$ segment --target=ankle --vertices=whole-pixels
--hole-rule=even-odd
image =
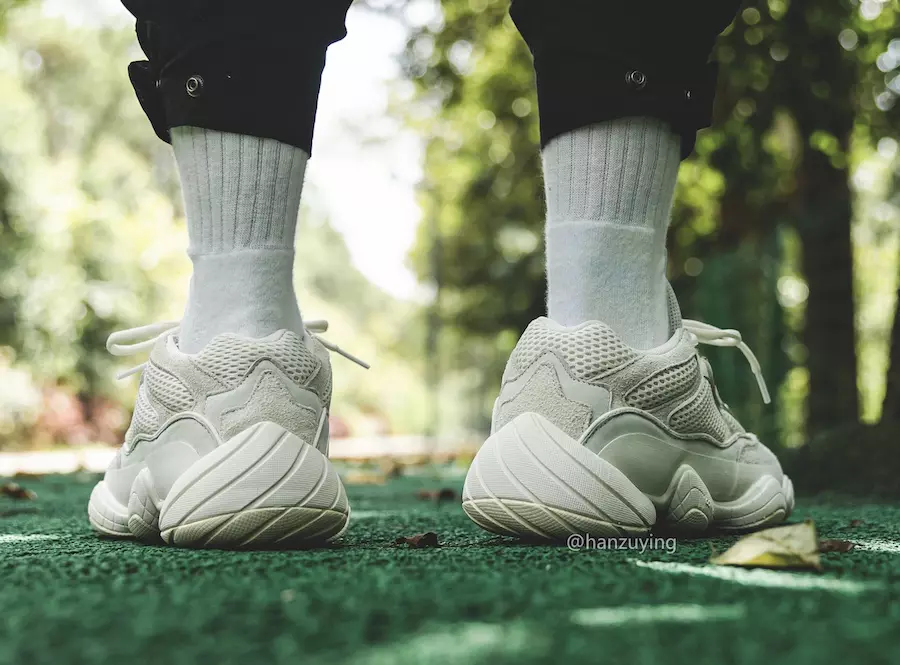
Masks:
[[[179,346],[185,353],[196,353],[217,334],[230,333],[253,338],[265,337],[284,328],[302,334],[303,325],[293,286],[292,273],[294,254],[293,250],[241,250],[227,253],[193,255],[194,272],[191,279],[189,295],[179,338]]]

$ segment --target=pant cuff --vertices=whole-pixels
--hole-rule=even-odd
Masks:
[[[302,45],[273,48],[262,44],[242,43],[239,50],[232,44],[206,47],[168,64],[158,73],[148,61],[133,62],[129,67],[129,76],[138,98],[156,133],[162,140],[171,143],[169,127],[190,126],[275,139],[310,153],[316,109],[327,45]],[[302,67],[291,67],[291,63],[302,63]]]
[[[682,138],[681,152],[682,160],[693,150],[697,130],[710,125],[717,70],[715,63],[711,63],[696,71],[676,74],[659,71],[640,70],[618,61],[578,52],[557,52],[535,51],[534,55],[542,145],[563,133],[598,122],[632,116],[649,116],[668,122]]]

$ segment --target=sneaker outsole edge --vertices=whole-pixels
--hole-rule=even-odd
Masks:
[[[127,507],[117,500],[102,481],[93,489],[88,510],[91,526],[101,535],[120,538],[134,538],[145,542],[193,548],[300,548],[326,544],[344,534],[349,523],[350,509],[345,490],[332,464],[320,451],[273,422],[262,422],[245,430],[184,470],[164,498],[158,496],[150,468],[145,468],[135,477]]]
[[[519,415],[487,439],[473,461],[466,478],[463,493],[463,509],[472,521],[489,532],[528,539],[563,540],[575,534],[605,537],[644,535],[656,527],[691,537],[711,531],[748,531],[780,523],[790,515],[794,506],[793,486],[789,478],[763,474],[737,499],[725,502],[715,501],[698,472],[688,464],[679,465],[669,480],[669,488],[662,497],[648,497],[619,469],[565,433],[540,414],[529,412]]]

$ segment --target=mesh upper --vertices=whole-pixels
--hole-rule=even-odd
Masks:
[[[695,386],[699,377],[697,358],[691,358],[686,361],[669,367],[649,377],[638,385],[627,394],[626,401],[629,405],[639,409],[648,410],[665,403],[685,394],[689,390]]]
[[[150,436],[155,433],[160,424],[157,412],[149,400],[146,385],[146,378],[144,378],[139,387],[131,422],[125,437],[126,442],[132,442],[136,436],[143,434]]]
[[[196,409],[203,412],[203,400],[211,394],[237,388],[254,369],[259,362],[265,360],[276,366],[294,383],[315,393],[326,407],[330,404],[332,381],[328,351],[317,341],[313,341],[311,350],[304,338],[287,330],[273,341],[260,341],[227,334],[216,337],[200,352],[194,355],[177,354],[168,350],[166,339],[161,340],[144,369],[135,405],[132,421],[126,436],[126,442],[131,442],[139,435],[153,436],[166,419],[174,414]]]
[[[158,417],[156,412],[153,408],[148,399],[146,389],[140,388],[138,394],[135,407],[135,415],[134,419],[140,428],[155,428],[158,424]]]
[[[311,353],[300,336],[288,331],[276,340],[271,342],[263,342],[231,335],[218,336],[191,360],[227,386],[233,386],[241,382],[244,378],[261,359],[267,359],[274,363],[294,382],[302,385],[314,375],[321,365],[321,361]]]
[[[511,359],[522,372],[536,359],[549,350],[557,354],[568,366],[574,377],[580,380],[588,380],[609,370],[619,367],[637,357],[637,353],[625,344],[604,323],[592,322],[576,330],[554,330],[544,325],[535,325],[540,319],[527,329],[516,348]]]
[[[168,409],[177,412],[187,410],[193,406],[195,400],[186,386],[178,378],[166,371],[154,365],[146,374],[144,382],[152,397]]]
[[[561,360],[576,381],[607,388],[613,396],[613,404],[628,406],[648,412],[683,436],[705,435],[722,443],[734,434],[745,432],[737,421],[716,399],[712,387],[712,377],[687,335],[680,337],[666,352],[644,352],[633,349],[622,342],[612,330],[600,322],[591,322],[576,328],[561,328],[546,319],[538,319],[528,327],[510,358],[504,382],[512,380],[526,371],[549,352]],[[670,308],[670,321],[681,329],[681,317],[676,304]],[[506,395],[504,404],[511,401],[511,395]]]
[[[690,402],[671,413],[669,424],[678,432],[684,434],[707,434],[721,441],[727,438],[732,432],[715,402],[711,388],[708,380],[703,380],[700,389]]]

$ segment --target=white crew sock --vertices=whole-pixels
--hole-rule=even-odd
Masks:
[[[634,348],[649,349],[669,339],[666,276],[666,237],[680,157],[680,139],[664,122],[656,119],[632,117],[614,120],[580,128],[552,139],[543,151],[543,158],[547,204],[546,242],[549,318],[569,327],[588,320],[602,320]]]
[[[197,353],[216,335],[228,332],[256,338],[284,329],[301,332],[303,325],[293,286],[294,237],[305,169],[308,156],[303,150],[272,139],[228,133],[193,127],[178,127],[171,130],[173,146],[183,189],[189,239],[189,252],[194,269],[179,338],[179,348],[186,353]]]

